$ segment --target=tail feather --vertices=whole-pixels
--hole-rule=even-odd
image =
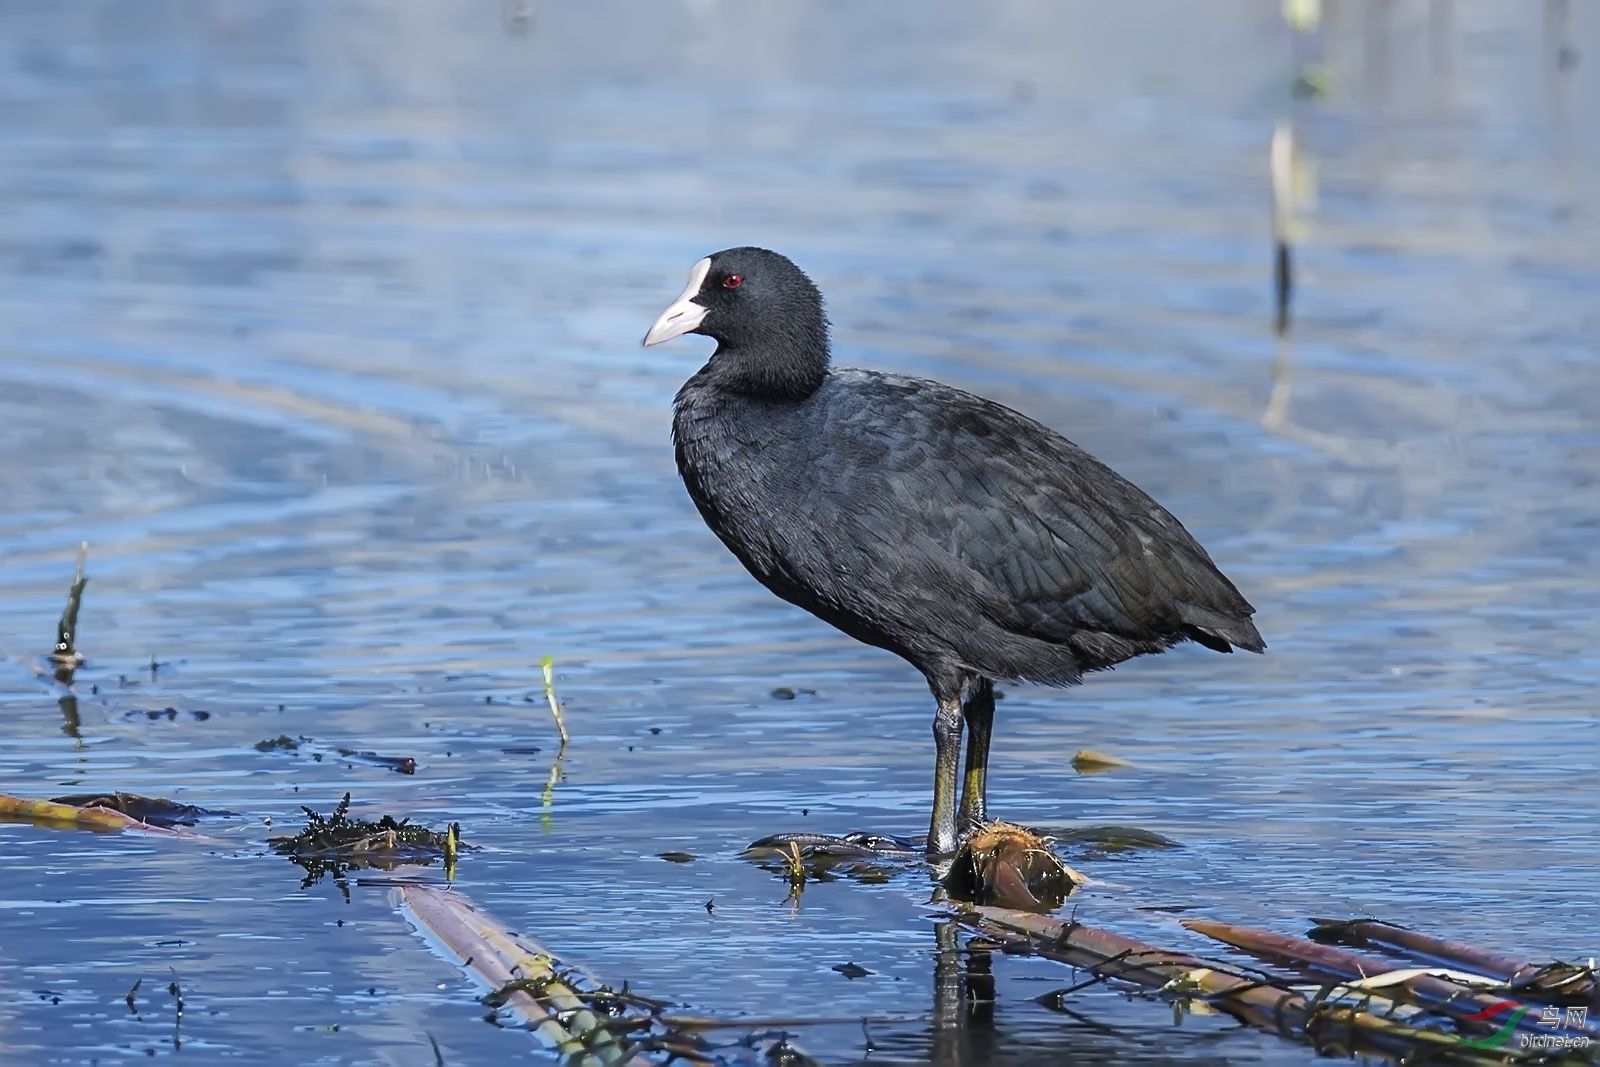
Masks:
[[[1180,613],[1184,622],[1183,633],[1190,639],[1212,650],[1227,653],[1237,648],[1256,653],[1263,653],[1267,645],[1249,615],[1229,617],[1216,612],[1186,604]]]

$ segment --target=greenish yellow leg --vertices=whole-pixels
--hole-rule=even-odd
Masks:
[[[954,853],[957,844],[956,815],[957,766],[960,755],[962,724],[960,702],[940,700],[933,729],[936,746],[936,765],[933,806],[926,849],[930,858]]]
[[[987,766],[994,713],[993,684],[987,680],[979,680],[973,686],[961,710],[968,730],[965,770],[959,817],[961,832],[967,832],[988,820],[986,797]]]
[[[962,800],[958,817],[963,829],[970,826],[976,821],[983,822],[984,801],[986,771],[981,768],[967,767],[963,780]]]

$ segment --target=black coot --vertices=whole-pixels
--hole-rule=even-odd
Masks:
[[[673,431],[678,466],[689,493],[710,528],[764,586],[859,640],[895,652],[923,672],[936,698],[936,771],[928,853],[941,856],[957,846],[956,778],[963,719],[970,730],[959,814],[963,832],[986,819],[985,781],[996,679],[1070,685],[1089,672],[1191,640],[1218,651],[1265,649],[1249,604],[1178,521],[1135,486],[1058,434],[1009,408],[934,381],[854,369],[832,370],[822,298],[811,280],[784,255],[744,246],[719,252],[695,264],[684,292],[662,313],[643,340],[649,346],[692,331],[717,340],[717,350],[676,396]]]

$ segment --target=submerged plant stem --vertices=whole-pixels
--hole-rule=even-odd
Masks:
[[[82,595],[87,582],[85,569],[88,541],[81,541],[78,547],[75,566],[74,579],[69,589],[66,604],[58,622],[55,644],[50,659],[56,668],[56,679],[64,684],[71,684],[72,673],[83,661],[84,657],[78,652],[76,640]]]

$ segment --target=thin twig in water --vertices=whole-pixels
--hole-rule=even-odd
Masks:
[[[550,709],[557,725],[561,743],[560,748],[564,751],[569,741],[569,735],[565,724],[562,710],[554,692],[553,668],[554,662],[553,657],[547,656],[542,659],[541,664],[545,695]]]

